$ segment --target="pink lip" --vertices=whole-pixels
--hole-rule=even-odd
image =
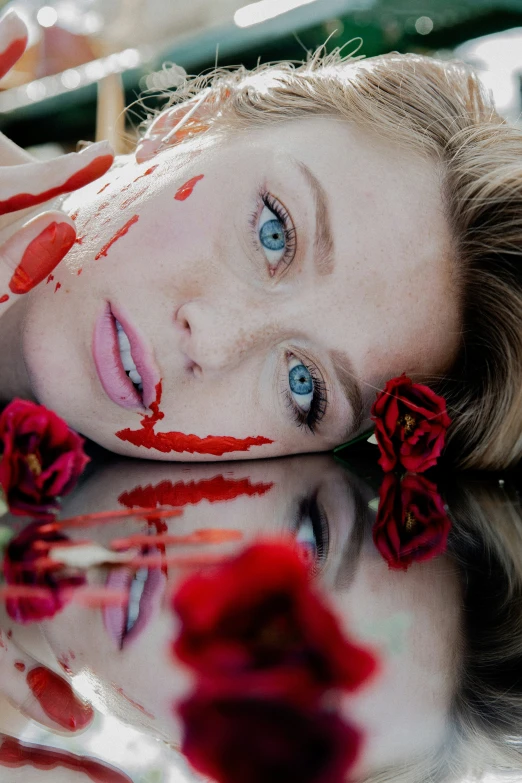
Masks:
[[[123,408],[143,411],[156,399],[156,386],[160,379],[159,373],[155,369],[144,341],[126,317],[112,305],[108,303],[96,322],[93,339],[93,357],[100,381],[108,397]],[[120,357],[115,318],[119,321],[127,334],[130,344],[132,357],[143,383],[143,400],[125,371]]]
[[[123,649],[128,645],[134,642],[144,632],[159,606],[166,582],[166,577],[159,568],[150,569],[140,600],[139,613],[135,623],[129,632],[125,633],[127,618],[127,606],[108,606],[103,608],[102,613],[104,626],[110,638],[117,649]],[[106,587],[117,589],[130,590],[130,586],[133,576],[133,572],[125,566],[110,569],[106,582]]]

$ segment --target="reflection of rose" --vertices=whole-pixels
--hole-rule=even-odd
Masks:
[[[0,482],[6,495],[10,511],[15,514],[37,514],[46,513],[58,506],[57,498],[66,494],[72,489],[88,461],[88,457],[83,452],[83,439],[69,428],[65,422],[55,414],[44,407],[25,400],[15,399],[5,409],[0,416],[0,442],[4,450],[0,462]]]
[[[300,709],[283,701],[222,696],[212,696],[199,691],[179,706],[178,710],[184,724],[183,752],[195,769],[219,783],[337,783],[341,783],[356,759],[360,743],[360,735],[354,728],[346,724],[336,715],[319,708],[307,710]]]
[[[386,474],[380,489],[380,501],[375,524],[373,530],[373,537],[376,547],[387,562],[390,568],[406,570],[412,562],[430,560],[445,551],[451,524],[436,486],[424,477],[414,474],[406,474],[401,480],[394,474]]]
[[[45,618],[53,617],[67,602],[66,590],[84,585],[86,581],[85,575],[79,572],[72,572],[58,564],[54,566],[47,564],[42,567],[35,563],[36,560],[46,558],[50,549],[58,543],[67,540],[66,536],[49,529],[49,525],[42,521],[31,523],[17,536],[10,541],[5,552],[3,566],[4,576],[8,585],[46,589],[46,595],[36,594],[31,597],[6,597],[7,614],[14,620],[21,623],[35,622]],[[45,533],[40,529],[45,525]]]
[[[447,414],[445,400],[426,386],[414,383],[404,375],[389,381],[372,406],[371,415],[375,425],[375,434],[381,454],[379,463],[385,472],[392,471],[398,463],[408,471],[423,472],[436,464],[444,446],[446,431],[452,421]]]
[[[314,700],[317,694],[330,688],[355,689],[374,671],[376,663],[372,655],[345,639],[334,616],[312,589],[309,571],[294,546],[278,542],[254,544],[227,562],[191,576],[181,586],[173,598],[173,607],[181,622],[181,631],[173,649],[179,659],[195,670],[197,677],[217,682],[225,677],[229,694],[234,690],[243,695],[262,694],[267,697],[295,696],[300,701]]]

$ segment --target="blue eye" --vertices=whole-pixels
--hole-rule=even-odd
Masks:
[[[292,356],[288,363],[289,375],[288,373],[290,391],[293,399],[301,410],[306,412],[310,410],[314,396],[314,381],[312,375],[306,366],[296,358]]]
[[[263,248],[271,270],[275,271],[276,268],[285,255],[287,249],[286,232],[285,226],[283,222],[272,209],[265,205],[261,213],[258,224],[258,234],[259,240]]]

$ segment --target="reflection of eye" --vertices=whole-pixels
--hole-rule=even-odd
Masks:
[[[295,524],[295,538],[304,559],[314,568],[320,567],[326,559],[328,553],[329,539],[329,530],[327,518],[315,497],[305,498],[300,503]]]
[[[288,390],[287,395],[289,403],[293,409],[298,423],[306,425],[313,434],[316,425],[324,416],[327,406],[327,394],[325,384],[315,367],[306,365],[290,352],[287,356],[288,380]]]
[[[257,222],[256,231],[258,240],[268,261],[270,276],[274,275],[281,263],[287,266],[291,263],[295,254],[295,231],[290,216],[281,203],[267,192],[261,195],[264,206]]]

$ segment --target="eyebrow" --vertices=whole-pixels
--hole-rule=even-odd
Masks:
[[[359,428],[364,416],[364,407],[363,398],[360,385],[354,372],[353,364],[347,354],[342,351],[334,350],[330,350],[330,358],[333,365],[335,374],[344,396],[352,408],[353,418],[349,428],[346,433],[345,437],[348,438]]]
[[[310,188],[315,205],[316,220],[313,257],[317,272],[322,276],[332,274],[334,267],[334,243],[329,214],[327,194],[320,182],[307,165],[301,161],[296,161],[298,167],[302,173]]]

